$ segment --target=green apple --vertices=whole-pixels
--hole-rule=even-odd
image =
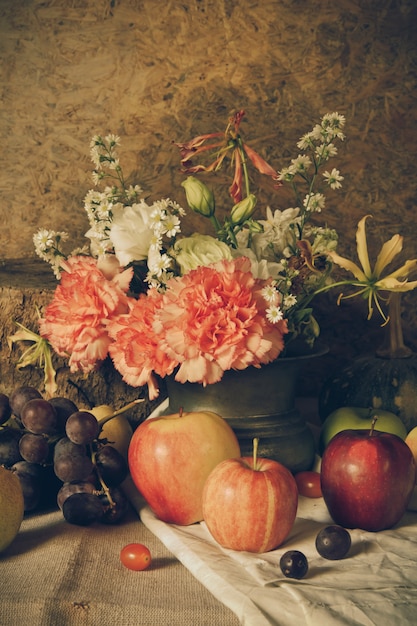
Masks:
[[[0,552],[6,549],[12,542],[16,536],[20,528],[24,514],[24,502],[22,489],[19,479],[12,471],[0,466]]]
[[[340,407],[334,411],[327,417],[322,426],[320,434],[319,449],[322,453],[332,438],[340,431],[350,429],[370,429],[374,417],[376,417],[375,429],[381,431],[397,435],[404,440],[407,434],[405,426],[399,417],[393,413],[385,410],[353,407]]]

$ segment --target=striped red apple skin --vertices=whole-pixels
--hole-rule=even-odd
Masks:
[[[298,503],[298,492],[295,480],[290,471],[281,464],[271,459],[257,458],[255,470],[252,457],[244,457],[239,459],[228,459],[219,464],[211,473],[206,482],[203,493],[203,516],[210,533],[219,544],[230,549],[258,553],[267,552],[280,546],[288,536],[295,521]]]

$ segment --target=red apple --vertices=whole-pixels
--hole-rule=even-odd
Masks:
[[[240,457],[240,447],[234,432],[225,420],[213,412],[203,411],[201,412],[185,412],[152,418],[141,423],[132,436],[128,452],[128,460],[131,476],[135,485],[146,500],[157,517],[166,522],[182,525],[188,525],[202,520],[202,493],[206,479],[215,466],[223,460],[233,457]]]
[[[398,435],[371,430],[344,430],[333,437],[323,454],[321,468],[321,485],[324,500],[331,516],[336,523],[348,528],[358,528],[369,531],[377,531],[391,528],[400,520],[405,512],[413,490],[415,474],[415,466],[412,454],[406,443]]]
[[[290,471],[277,461],[269,459],[256,457],[257,443],[254,443],[254,457],[243,457],[239,459],[228,459],[219,464],[211,473],[206,482],[203,493],[203,515],[208,529],[216,541],[224,547],[236,550],[260,553],[269,551],[281,545],[288,535],[295,521],[298,502],[298,492],[295,480]]]

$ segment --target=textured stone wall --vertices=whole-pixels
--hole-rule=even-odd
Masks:
[[[73,246],[83,244],[87,223],[82,200],[92,184],[89,145],[92,134],[114,132],[121,136],[123,166],[131,181],[140,183],[153,199],[169,196],[183,203],[178,154],[172,142],[188,139],[197,134],[222,130],[232,109],[246,109],[243,129],[248,142],[279,170],[297,155],[296,141],[327,111],[337,110],[346,116],[346,139],[335,162],[345,177],[342,193],[330,197],[322,219],[339,230],[341,252],[353,252],[356,223],[365,212],[373,215],[371,252],[378,250],[382,242],[397,231],[406,235],[403,259],[416,255],[417,225],[415,214],[417,179],[415,174],[417,119],[417,7],[414,0],[279,0],[162,0],[0,0],[0,119],[1,157],[0,178],[1,260],[34,256],[31,236],[40,226],[70,231]],[[352,318],[352,307],[336,308],[332,299],[323,299],[323,319],[328,339],[344,357],[360,352],[380,331],[377,323],[365,324],[366,309],[358,302]],[[260,207],[286,208],[292,200],[264,184],[259,191]],[[404,298],[404,324],[411,341],[415,339],[417,293]],[[217,179],[225,189],[230,181],[227,172]],[[230,206],[226,193],[222,193],[224,207]]]

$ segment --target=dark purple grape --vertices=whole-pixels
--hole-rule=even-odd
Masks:
[[[54,461],[61,455],[70,454],[76,456],[76,455],[83,456],[87,455],[87,450],[86,446],[74,443],[66,437],[63,437],[55,443],[54,450]]]
[[[37,398],[42,398],[41,394],[36,388],[29,386],[21,386],[14,390],[9,397],[9,402],[12,412],[17,418],[21,418],[21,411],[26,403],[30,400]]]
[[[36,464],[23,460],[22,460],[15,463],[11,468],[17,475],[21,475],[25,474],[33,477],[37,480],[40,480],[42,475],[42,468],[40,465]]]
[[[76,444],[88,444],[93,442],[98,437],[100,430],[99,424],[96,418],[92,413],[85,411],[77,411],[69,416],[65,428],[67,437]]]
[[[61,454],[56,458],[54,458],[54,471],[57,477],[63,482],[84,481],[91,475],[94,469],[94,466],[91,458],[86,455],[82,456],[78,454],[75,455],[67,453],[68,454]]]
[[[58,426],[58,432],[65,433],[65,425],[68,418],[71,414],[77,412],[78,408],[75,403],[65,397],[57,396],[49,400],[50,403],[54,408],[57,414]]]
[[[42,435],[38,435],[31,433],[24,433],[19,442],[19,447],[20,453],[23,459],[31,463],[43,464],[46,463],[50,455],[50,447],[47,439]]]
[[[99,521],[102,517],[103,513],[103,508],[100,500],[98,496],[90,493],[75,493],[67,498],[64,502],[62,510],[65,520],[72,524],[87,526]]]
[[[111,503],[106,493],[100,495],[100,497],[104,512],[100,522],[107,524],[116,524],[123,520],[129,508],[129,502],[123,491],[116,487],[109,488],[109,490],[112,501]]]
[[[297,550],[289,550],[282,555],[280,561],[280,566],[281,570],[285,577],[289,578],[300,579],[304,578],[308,571],[308,561],[305,555],[301,552]]]
[[[14,471],[21,481],[24,491],[24,496],[26,488],[26,495],[25,510],[30,511],[36,509],[50,507],[56,505],[56,495],[62,484],[55,475],[52,466],[43,466],[25,461],[19,461],[12,466],[11,470]]]
[[[23,494],[24,504],[24,511],[29,512],[35,510],[39,505],[41,499],[42,483],[42,478],[40,466],[23,461],[15,464],[12,468],[12,470],[19,479]]]
[[[318,532],[315,543],[318,553],[323,557],[330,560],[336,560],[343,559],[349,552],[351,545],[351,535],[346,529],[338,525],[329,525]]]
[[[43,466],[39,466],[42,472],[41,483],[42,490],[41,491],[41,497],[40,506],[41,508],[52,507],[56,508],[57,502],[57,494],[62,485],[62,481],[57,477],[54,471],[53,465],[47,465]]]
[[[57,415],[55,409],[48,401],[41,398],[35,398],[28,401],[23,407],[20,414],[20,418],[25,429],[35,434],[55,435],[58,431],[58,424]]]
[[[8,421],[11,416],[11,409],[8,396],[2,393],[0,393],[0,425],[1,425]]]
[[[0,465],[4,465],[6,467],[10,467],[15,463],[23,459],[22,458],[19,448],[19,443],[22,433],[20,430],[10,427],[2,427],[0,430]]]
[[[95,464],[105,484],[110,487],[117,486],[123,482],[128,473],[128,466],[126,460],[117,449],[110,445],[105,445],[98,450],[95,456]]]
[[[89,493],[93,494],[95,491],[95,487],[91,482],[85,481],[81,481],[75,482],[64,483],[57,493],[57,503],[60,509],[62,510],[65,500],[72,495],[76,493]]]

